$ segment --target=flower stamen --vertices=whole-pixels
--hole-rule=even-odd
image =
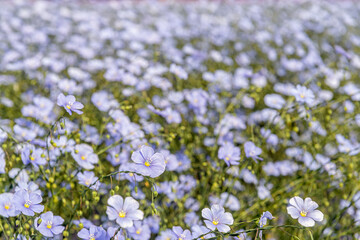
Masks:
[[[307,216],[307,212],[303,211],[301,211],[300,214],[302,217],[306,217]]]
[[[122,218],[123,218],[127,215],[126,214],[125,212],[121,210],[119,213],[119,217]]]

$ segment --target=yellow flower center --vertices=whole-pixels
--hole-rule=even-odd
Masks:
[[[67,108],[70,109],[71,109],[71,106],[70,105],[66,105]]]
[[[147,161],[143,164],[148,167],[150,166],[150,163]]]
[[[140,234],[141,232],[142,231],[138,230],[137,229],[136,234]]]
[[[119,213],[119,217],[122,218],[123,218],[127,215],[126,214],[124,211],[120,211]]]
[[[84,160],[87,158],[85,156],[81,156],[81,159]]]
[[[302,217],[306,217],[307,216],[307,212],[303,211],[301,211],[300,214]]]
[[[10,209],[10,206],[6,204],[4,207],[7,211],[8,210]]]
[[[131,177],[135,175],[133,173],[129,173],[130,178]]]
[[[305,97],[304,94],[300,94],[300,97],[303,98]]]
[[[215,225],[218,225],[219,222],[215,220],[214,219],[212,223]]]
[[[30,158],[31,161],[34,161],[35,159],[32,155]]]
[[[47,228],[50,229],[52,228],[52,223],[50,222],[47,223]]]
[[[228,162],[230,158],[228,157],[225,158]]]
[[[85,181],[86,186],[87,185],[90,185],[90,182],[89,181]]]
[[[29,208],[30,206],[30,204],[26,203],[24,205],[25,208]]]

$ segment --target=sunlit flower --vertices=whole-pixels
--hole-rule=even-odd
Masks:
[[[298,219],[299,223],[304,226],[307,227],[312,227],[315,225],[315,221],[319,222],[322,221],[324,216],[322,212],[318,210],[314,210],[319,206],[316,202],[312,201],[311,198],[306,198],[305,201],[301,198],[296,196],[296,197],[291,198],[289,201],[290,206],[288,207],[287,208],[288,214],[290,214],[292,218],[297,219]]]

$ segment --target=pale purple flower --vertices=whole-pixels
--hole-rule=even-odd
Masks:
[[[94,172],[88,171],[84,171],[84,173],[80,173],[77,175],[79,182],[79,184],[89,187],[94,190],[96,190],[99,188],[100,182],[98,181],[98,177],[96,177]]]
[[[60,225],[62,225],[64,221],[64,219],[59,216],[54,216],[52,212],[48,210],[48,212],[41,214],[40,217],[35,219],[35,229],[39,231],[40,233],[46,237],[51,237],[51,239],[55,235],[61,234],[64,231],[65,227]],[[41,222],[38,226],[37,223],[39,218],[41,219]]]
[[[305,201],[301,198],[297,196],[292,198],[289,201],[290,206],[288,207],[287,208],[288,214],[290,214],[292,218],[297,219],[298,219],[299,223],[304,226],[307,227],[312,227],[315,225],[315,221],[319,221],[318,222],[322,221],[324,216],[322,212],[318,210],[314,210],[319,206],[316,202],[312,201],[311,198],[306,198]]]
[[[106,212],[110,221],[114,220],[123,228],[128,228],[133,226],[133,221],[138,220],[142,220],[144,215],[142,211],[138,210],[139,206],[139,204],[136,200],[131,197],[126,197],[125,200],[120,196],[118,195],[114,195],[108,199],[108,204],[111,205],[107,207],[107,211]]]
[[[218,158],[222,160],[224,160],[227,165],[227,166],[234,165],[239,165],[240,155],[240,148],[234,146],[232,143],[227,142],[222,146],[221,146],[218,152]]]
[[[72,155],[75,160],[79,165],[85,169],[93,169],[94,167],[93,163],[94,164],[98,163],[98,156],[93,152],[93,148],[89,145],[85,144],[78,144],[80,145],[76,145],[74,150],[72,153]]]
[[[175,64],[171,64],[170,67],[170,72],[174,74],[181,79],[187,80],[186,79],[188,78],[188,74],[187,73],[182,67]]]
[[[89,229],[84,228],[80,231],[78,232],[77,236],[82,239],[91,240],[108,240],[108,236],[106,231],[101,227],[95,226],[90,226]]]
[[[133,240],[149,240],[151,236],[151,231],[149,225],[142,223],[144,222],[139,221],[135,221],[133,226],[127,229],[127,231],[130,236]]]
[[[272,108],[279,109],[280,109],[285,105],[286,101],[280,95],[276,94],[268,94],[264,97],[264,101],[267,106]]]
[[[136,170],[139,174],[153,178],[160,176],[165,170],[166,165],[164,156],[160,153],[154,153],[154,150],[150,147],[143,145],[140,150],[133,152],[131,158],[136,164]]]
[[[5,153],[1,147],[0,150],[0,174],[2,174],[6,172],[5,170],[6,164],[5,157]],[[1,134],[1,129],[0,132]]]
[[[28,193],[27,191],[23,190],[18,190],[14,195],[13,202],[15,206],[16,209],[20,211],[25,215],[30,216],[34,216],[36,211],[36,213],[38,213],[42,212],[44,210],[44,206],[39,204],[42,202],[42,197],[39,195],[35,193]]]
[[[253,142],[249,141],[247,142],[245,142],[244,147],[245,154],[247,158],[251,158],[256,161],[257,159],[262,160],[263,160],[262,158],[258,157],[262,152],[261,148],[257,147],[256,146]]]
[[[295,96],[296,101],[300,103],[305,103],[308,105],[314,104],[313,103],[315,99],[315,96],[313,92],[309,89],[308,90],[305,86],[297,85],[292,91],[292,95]]]
[[[173,237],[172,240],[192,240],[192,236],[190,231],[186,229],[187,230],[184,230],[180,227],[178,226],[174,226],[172,229],[173,233]]]
[[[58,95],[57,101],[57,105],[64,108],[71,116],[73,111],[79,114],[80,114],[84,113],[78,109],[81,109],[85,106],[81,103],[76,101],[76,98],[72,95],[65,96],[65,95],[61,93],[61,94]]]
[[[181,123],[182,119],[180,113],[175,110],[173,110],[169,107],[164,110],[160,112],[160,115],[166,119],[167,123],[172,124],[170,123],[174,123],[178,124]]]
[[[110,227],[107,229],[107,233],[108,237],[112,238],[116,240],[126,240],[122,229],[118,230],[120,228]]]
[[[211,206],[211,209],[207,208],[203,209],[202,212],[202,217],[206,219],[204,221],[206,225],[206,226],[213,231],[217,229],[218,231],[223,232],[225,233],[230,231],[230,227],[227,225],[232,225],[234,221],[233,217],[232,217],[231,213],[227,212],[225,212],[225,209],[219,205],[216,204]]]
[[[13,202],[13,194],[11,193],[2,193],[4,194],[0,194],[0,215],[7,218],[8,217],[12,217],[16,216],[20,214],[20,211],[16,210],[15,205]]]

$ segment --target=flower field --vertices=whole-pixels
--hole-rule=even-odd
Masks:
[[[207,1],[168,2],[164,1],[94,1],[0,1],[0,239],[174,240],[217,239],[228,240],[269,239],[341,239],[360,239],[360,13],[360,3],[349,1],[211,2]]]

